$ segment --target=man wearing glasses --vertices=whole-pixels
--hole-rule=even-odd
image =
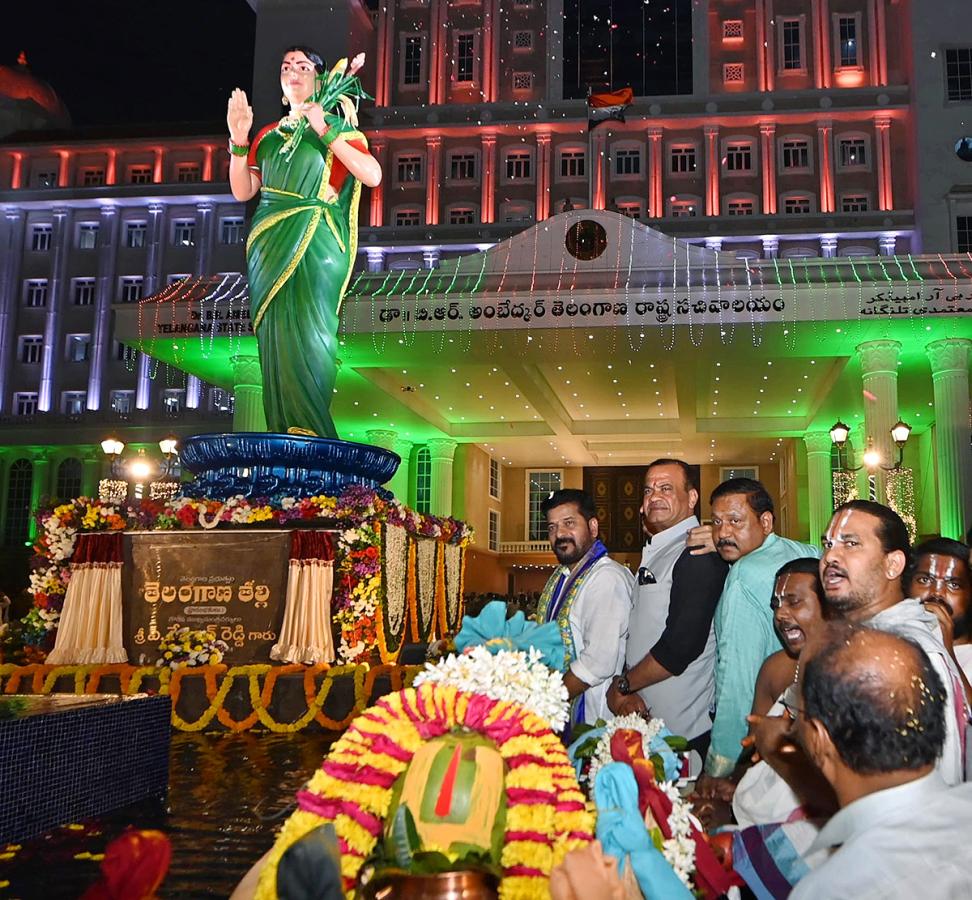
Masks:
[[[648,535],[638,574],[625,654],[627,668],[624,674],[614,680],[608,693],[608,705],[615,714],[642,712],[661,717],[672,732],[685,737],[699,756],[696,769],[705,755],[711,726],[710,709],[714,695],[715,640],[712,629],[713,617],[729,567],[716,553],[692,555],[687,543],[689,532],[700,524],[693,512],[700,496],[692,468],[680,460],[658,459],[651,463],[646,471],[642,515]]]

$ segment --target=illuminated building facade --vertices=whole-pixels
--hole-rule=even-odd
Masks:
[[[867,282],[882,279],[881,260],[907,260],[910,255],[944,253],[957,280],[969,277],[952,255],[972,251],[972,165],[957,152],[972,103],[972,20],[948,0],[727,0],[626,4],[569,0],[409,0],[370,5],[352,0],[335,12],[294,0],[259,8],[253,98],[258,123],[281,114],[273,72],[295,33],[334,60],[350,47],[367,49],[366,86],[377,100],[362,112],[362,126],[386,174],[381,187],[363,194],[359,268],[374,273],[434,269],[458,256],[477,254],[570,208],[619,212],[694,249],[752,262],[759,272],[789,277],[813,259],[861,260]],[[239,287],[246,211],[228,193],[224,134],[85,139],[51,135],[0,144],[0,528],[8,545],[26,534],[26,509],[43,496],[90,492],[104,466],[98,443],[111,429],[133,446],[148,445],[170,429],[180,434],[228,427],[234,399],[256,393],[252,353],[233,357],[233,380],[180,373],[115,340],[111,307],[152,295],[183,275],[213,275],[228,295]],[[832,391],[847,392],[846,417],[865,416],[856,384],[878,364],[865,352],[834,345],[832,378],[815,381],[813,396],[795,400],[801,417],[784,426],[790,394],[759,401],[780,408],[761,431],[742,425],[756,399],[724,397],[721,423],[715,423],[715,354],[694,360],[693,386],[673,386],[659,401],[670,424],[663,429],[642,410],[632,422],[609,404],[643,390],[651,343],[620,374],[594,371],[612,352],[606,345],[597,359],[570,351],[569,363],[589,363],[579,380],[595,386],[584,410],[564,399],[577,391],[540,361],[504,359],[496,344],[465,353],[449,347],[433,358],[395,354],[395,366],[344,366],[335,410],[346,431],[402,449],[406,462],[398,486],[411,502],[473,519],[482,552],[517,551],[516,565],[532,565],[530,485],[583,485],[586,469],[644,464],[647,455],[676,455],[705,465],[704,490],[713,487],[724,467],[755,468],[777,491],[791,534],[806,534],[808,467],[824,465],[820,413],[834,406]],[[968,407],[969,318],[956,315],[950,334],[961,342],[948,360],[918,343],[901,351],[902,405],[916,431],[910,458],[925,494],[921,531],[940,530],[939,478],[935,418],[940,369],[958,378],[951,404]],[[625,117],[588,131],[585,89],[605,90],[629,83],[637,90]],[[490,376],[507,383],[481,410],[462,393]],[[720,365],[746,368],[753,347],[723,341]],[[968,420],[953,441],[956,467],[968,456]],[[510,422],[529,396],[530,422]],[[554,257],[534,260],[534,273],[561,263]],[[604,289],[617,290],[616,273],[600,275]],[[346,387],[370,416],[343,402]],[[501,570],[495,566],[491,589],[506,589]],[[679,431],[678,420],[693,421],[691,437]],[[964,498],[955,519],[970,515]]]

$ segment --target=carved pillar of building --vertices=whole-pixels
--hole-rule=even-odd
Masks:
[[[73,154],[68,150],[58,150],[59,159],[58,174],[58,187],[64,188],[70,186],[70,166]]]
[[[153,182],[157,184],[164,182],[164,149],[160,147],[155,149],[154,153],[153,176]]]
[[[541,133],[536,136],[537,142],[536,211],[536,222],[542,221],[548,218],[550,214],[550,185],[551,181],[550,160],[551,134],[547,133]]]
[[[259,357],[255,355],[238,355],[231,357],[230,361],[233,367],[234,387],[234,400],[233,431],[238,432],[265,432],[267,428],[263,399],[263,383]]]
[[[836,255],[838,241],[836,237],[831,235],[821,236],[820,240],[821,256],[824,258],[834,258]]]
[[[24,154],[19,151],[12,151],[10,155],[12,160],[11,171],[11,190],[17,190],[22,188],[23,172],[23,166]]]
[[[856,348],[861,360],[863,386],[867,399],[864,405],[866,438],[880,455],[881,463],[886,466],[891,465],[896,458],[897,451],[890,433],[892,427],[898,421],[897,366],[901,344],[892,340],[878,340],[862,343]],[[879,502],[884,502],[886,477],[884,470],[878,469],[875,474],[876,494]]]
[[[0,269],[0,413],[8,412],[11,401],[9,388],[12,365],[15,357],[17,317],[21,267],[25,229],[25,212],[17,207],[8,207],[3,214],[3,230],[0,237],[8,253],[5,263]]]
[[[38,527],[36,513],[40,506],[41,499],[52,494],[50,482],[51,478],[50,473],[51,468],[47,450],[36,448],[31,450],[32,462],[33,469],[32,474],[29,529],[28,536],[32,542],[37,536]]]
[[[90,353],[87,404],[88,410],[99,410],[103,407],[104,377],[110,345],[111,306],[113,302],[119,226],[119,219],[116,206],[106,205],[101,207],[98,234],[98,256],[94,323]]]
[[[591,153],[593,157],[590,161],[592,168],[592,187],[591,208],[602,210],[606,208],[606,136],[604,128],[594,131],[593,138],[590,142]]]
[[[430,439],[427,444],[430,453],[431,473],[430,509],[433,514],[441,516],[447,516],[452,514],[452,482],[454,453],[458,443],[450,439]]]
[[[393,430],[376,429],[365,432],[368,443],[397,453],[401,457],[401,462],[394,475],[383,485],[393,493],[398,500],[404,504],[408,503],[408,490],[410,471],[410,459],[413,442],[402,438]]]
[[[660,218],[664,216],[663,175],[663,128],[649,128],[647,132],[648,140],[648,167],[649,171],[648,186],[648,217],[653,218]]]
[[[427,174],[426,183],[427,189],[426,204],[426,224],[435,225],[439,223],[440,208],[441,152],[441,137],[435,136],[426,138],[427,161]]]
[[[875,130],[875,147],[876,171],[878,182],[879,209],[884,210],[890,210],[894,208],[893,201],[892,172],[890,142],[890,134],[891,120],[887,117],[878,117],[874,120]]]
[[[810,539],[814,542],[823,534],[833,511],[833,486],[831,468],[832,443],[829,432],[808,432],[803,436],[806,448],[808,468],[808,494]]]
[[[105,184],[110,186],[116,184],[117,180],[117,150],[110,148],[107,152],[107,159],[105,179]]]
[[[775,138],[776,128],[775,124],[767,123],[760,123],[761,148],[762,196],[762,212],[766,215],[775,215],[777,211]]]
[[[209,268],[214,241],[214,229],[215,221],[213,204],[209,202],[203,202],[196,205],[195,229],[196,243],[195,275],[206,275]]]
[[[203,162],[201,176],[202,182],[212,182],[214,169],[213,162],[214,158],[215,146],[211,144],[205,144],[203,147]]]
[[[149,204],[148,211],[150,219],[147,230],[146,259],[146,266],[143,278],[143,296],[149,296],[157,290],[160,278],[163,254],[162,250],[167,228],[167,208],[161,204]],[[136,388],[136,409],[148,409],[151,402],[151,380],[150,376],[151,358],[143,352],[139,352],[138,369]]]
[[[67,263],[70,251],[71,237],[72,209],[59,207],[52,210],[53,230],[51,241],[53,257],[49,282],[40,381],[38,391],[38,409],[42,412],[56,411],[55,382],[58,368],[64,353],[61,317],[65,299],[67,279]]]
[[[831,121],[821,121],[817,123],[820,197],[820,212],[825,213],[835,212],[834,174],[833,169],[832,137],[833,127]]]
[[[719,178],[720,168],[719,137],[719,125],[706,125],[704,129],[705,141],[706,190],[705,201],[705,216],[720,216],[720,189]]]
[[[819,51],[820,87],[829,89],[832,85],[833,72],[830,9],[829,0],[814,0],[816,8],[816,26],[814,30],[819,36]]]
[[[381,227],[384,223],[384,180],[389,176],[385,170],[386,164],[386,141],[375,139],[370,144],[371,153],[378,162],[385,174],[381,183],[370,189],[370,211],[369,222],[372,227]]]
[[[481,207],[481,222],[486,225],[495,221],[496,160],[496,135],[492,133],[484,133],[481,138],[482,172]]]

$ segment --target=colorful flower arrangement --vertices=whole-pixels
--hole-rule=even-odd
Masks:
[[[434,665],[426,664],[426,669],[415,678],[414,685],[430,684],[449,685],[463,692],[484,695],[492,699],[519,704],[546,722],[554,731],[561,731],[567,723],[569,716],[569,696],[560,673],[544,664],[542,652],[531,646],[527,652],[502,650],[493,655],[486,646],[476,645],[461,654],[447,656]]]
[[[128,507],[83,497],[40,513],[40,535],[36,542],[30,582],[34,605],[31,633],[48,633],[56,626],[71,573],[70,562],[78,533],[98,531],[210,529],[221,525],[240,526],[268,523],[284,526],[301,523],[344,527],[339,535],[332,611],[341,629],[339,654],[342,661],[351,663],[369,659],[376,644],[376,617],[379,605],[381,532],[383,523],[401,526],[410,533],[465,547],[473,540],[473,530],[455,518],[424,515],[407,507],[380,490],[352,484],[338,496],[292,497],[253,499],[237,496],[224,501],[200,500],[182,496],[163,501],[144,500]]]
[[[165,635],[159,645],[160,656],[157,662],[158,667],[175,669],[181,666],[193,667],[219,664],[229,647],[224,641],[216,639],[214,635],[206,630],[194,630],[187,627],[182,627],[171,631]]]
[[[570,850],[592,841],[593,822],[562,743],[543,720],[519,705],[457,690],[451,685],[427,684],[386,696],[353,721],[298,797],[298,810],[286,821],[263,869],[256,895],[259,900],[276,898],[276,872],[281,858],[289,847],[324,822],[333,822],[341,852],[341,870],[344,890],[353,899],[359,872],[382,837],[385,819],[391,807],[395,782],[408,766],[418,747],[425,741],[465,728],[492,740],[506,764],[507,826],[500,860],[503,872],[499,896],[505,900],[547,900],[550,871]]]

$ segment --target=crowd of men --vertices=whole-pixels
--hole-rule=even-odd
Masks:
[[[689,741],[694,810],[709,830],[733,829],[734,866],[757,897],[972,897],[972,844],[953,838],[972,822],[972,785],[965,785],[972,668],[972,570],[968,545],[938,537],[911,549],[906,525],[892,509],[870,501],[853,500],[837,508],[818,547],[776,535],[773,501],[761,482],[743,477],[726,480],[710,494],[711,525],[702,525],[695,514],[700,496],[693,469],[679,460],[658,459],[647,468],[641,511],[646,540],[636,577],[610,557],[601,539],[593,498],[579,490],[559,490],[543,503],[551,546],[560,564],[538,600],[538,620],[558,623],[570,662],[563,679],[574,704],[572,721],[589,723],[629,713],[656,716]]]

